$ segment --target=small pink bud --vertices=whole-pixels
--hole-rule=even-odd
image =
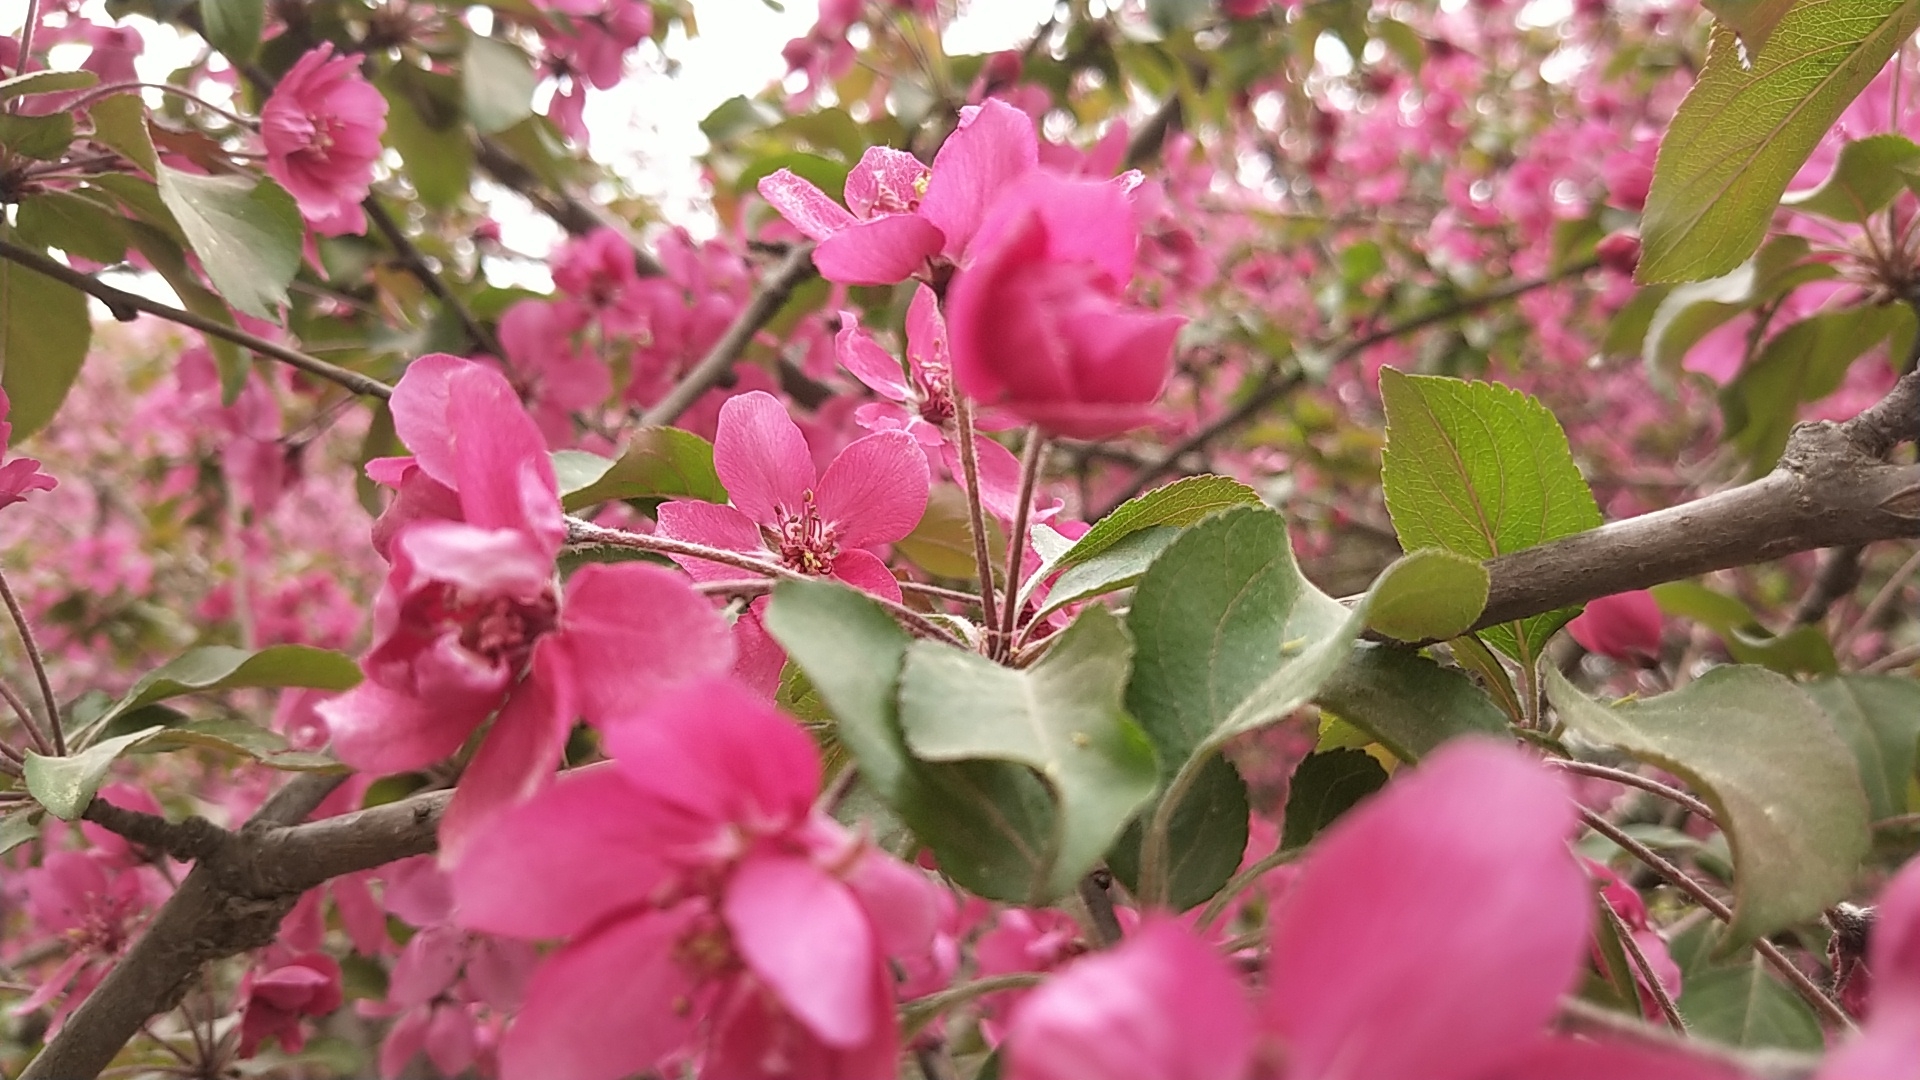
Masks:
[[[1629,277],[1636,271],[1642,243],[1634,233],[1618,231],[1605,236],[1596,246],[1596,254],[1601,266],[1610,271]]]
[[[1660,651],[1662,631],[1662,616],[1652,594],[1644,589],[1605,597],[1589,602],[1584,612],[1568,624],[1568,630],[1579,643],[1588,650],[1617,660],[1656,660]]]

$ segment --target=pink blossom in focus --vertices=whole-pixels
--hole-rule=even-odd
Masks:
[[[242,1001],[239,1056],[246,1059],[256,1054],[262,1041],[271,1035],[285,1053],[297,1053],[305,1046],[304,1018],[328,1016],[343,1003],[340,964],[327,954],[306,953],[262,971],[249,970],[238,991]]]
[[[458,919],[470,928],[524,938],[565,940],[537,971],[500,1054],[503,1080],[608,1080],[700,1057],[703,1076],[891,1080],[897,1044],[889,957],[918,956],[928,948],[937,914],[924,877],[857,839],[813,807],[821,777],[818,752],[800,727],[728,680],[710,680],[667,690],[605,734],[612,763],[570,772],[530,802],[501,817],[453,871]]]
[[[360,205],[369,195],[373,164],[380,152],[388,105],[384,97],[359,74],[357,57],[335,56],[330,42],[304,54],[280,80],[261,112],[261,135],[267,151],[267,172],[294,196],[306,221],[318,234],[333,235],[365,233],[365,218]]]
[[[974,240],[970,262],[955,275],[948,296],[947,314],[956,383],[973,398],[1039,424],[1053,434],[1081,438],[1104,438],[1138,426],[1150,419],[1171,372],[1173,343],[1185,319],[1128,306],[1122,294],[1133,277],[1138,226],[1125,182],[1063,178],[1035,170],[999,198]]]
[[[1577,642],[1590,651],[1620,661],[1656,660],[1660,652],[1662,632],[1662,615],[1650,591],[1640,590],[1600,598],[1589,602],[1582,613],[1569,623],[1567,628]]]
[[[442,856],[455,860],[472,829],[490,813],[530,795],[549,779],[576,716],[601,725],[673,682],[731,668],[734,653],[725,621],[680,577],[660,567],[633,564],[584,566],[557,590],[554,567],[563,534],[556,484],[542,437],[498,370],[457,358],[433,354],[412,363],[390,400],[397,434],[418,453],[412,460],[379,471],[415,485],[414,508],[386,538],[393,567],[375,603],[375,642],[362,661],[366,682],[318,707],[331,729],[334,753],[357,769],[383,774],[419,769],[454,753],[491,716],[498,713],[467,767],[441,829]]]
[[[52,490],[59,484],[56,479],[40,471],[42,467],[37,459],[23,457],[15,457],[0,464],[0,509],[23,501],[27,496],[35,492]],[[11,444],[12,426],[7,419],[10,412],[10,402],[4,390],[0,390],[0,450]]]
[[[657,514],[660,534],[770,559],[807,575],[830,576],[889,599],[900,600],[899,586],[883,562],[866,548],[903,539],[918,525],[928,503],[929,475],[925,456],[911,436],[899,431],[878,432],[855,441],[821,474],[817,473],[804,436],[774,396],[757,390],[729,399],[721,410],[714,452],[715,467],[732,500],[730,507],[680,499],[661,504]],[[744,571],[688,555],[674,557],[696,580],[723,580],[740,576]]]

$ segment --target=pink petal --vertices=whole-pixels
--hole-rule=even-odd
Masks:
[[[1830,1055],[1816,1076],[1816,1080],[1920,1080],[1920,1026],[1910,1014],[1895,1022],[1871,1023],[1857,1036]]]
[[[908,401],[910,388],[900,361],[878,345],[867,331],[858,325],[858,317],[854,312],[843,310],[839,313],[841,328],[836,338],[836,349],[839,360],[859,381],[882,396],[896,402]]]
[[[440,855],[443,866],[455,866],[477,834],[494,823],[502,811],[525,802],[552,780],[576,714],[569,664],[548,638],[535,646],[533,672],[517,686],[493,722],[463,774],[439,827]]]
[[[978,438],[975,443],[982,508],[1003,522],[1011,522],[1018,503],[1021,467],[1019,459],[999,443],[990,439]],[[965,470],[956,445],[950,444],[945,448],[945,458],[955,480],[965,490]]]
[[[505,1035],[500,1051],[500,1080],[614,1080],[648,1070],[692,1041],[701,1017],[684,1005],[696,990],[689,974],[674,960],[677,944],[686,936],[695,913],[686,906],[676,910],[614,921],[588,936],[577,939],[549,958],[535,974],[527,991],[527,1003]]]
[[[897,541],[911,533],[926,512],[930,481],[926,457],[915,439],[903,432],[880,432],[860,438],[846,447],[826,471],[816,490],[817,502],[822,518],[837,529],[837,542],[844,548],[860,548]]]
[[[990,99],[979,106],[962,108],[960,125],[936,154],[920,214],[940,229],[946,239],[942,252],[957,262],[964,256],[992,201],[1015,180],[1038,166],[1038,139],[1030,116],[999,99]]]
[[[428,1003],[450,987],[458,977],[466,958],[466,933],[453,925],[424,928],[412,938],[402,950],[389,975],[387,1000],[390,1005],[407,1008]]]
[[[466,1071],[477,1056],[474,1022],[464,1009],[450,1006],[434,1010],[425,1036],[425,1049],[429,1060],[442,1076],[456,1076]]]
[[[736,660],[733,672],[734,679],[765,700],[772,701],[776,696],[787,657],[785,651],[766,631],[762,618],[765,600],[758,600],[741,614],[731,628]]]
[[[621,910],[641,908],[666,875],[666,867],[654,856],[659,840],[651,804],[636,793],[615,767],[600,765],[569,771],[530,801],[505,813],[471,843],[465,857],[450,871],[457,904],[453,918],[463,927],[525,939],[572,937]]]
[[[898,602],[902,600],[902,593],[898,581],[879,558],[861,548],[841,551],[834,561],[832,576],[860,590]]]
[[[388,947],[390,942],[384,913],[369,888],[369,873],[363,872],[335,878],[330,887],[336,911],[355,951],[364,956],[376,956]]]
[[[434,1011],[430,1007],[405,1012],[390,1028],[382,1044],[379,1059],[380,1073],[384,1080],[396,1080],[424,1046],[426,1032]]]
[[[771,554],[766,550],[759,525],[735,508],[703,502],[674,500],[661,504],[656,510],[657,532],[666,537],[771,559]],[[673,560],[695,581],[734,580],[753,575],[750,571],[692,556],[674,555]]]
[[[905,322],[908,363],[915,372],[923,372],[932,364],[944,369],[949,363],[949,353],[944,320],[941,314],[938,300],[931,288],[924,284],[918,284],[909,305]]]
[[[389,403],[396,435],[415,455],[413,459],[426,474],[449,489],[458,487],[459,471],[447,416],[453,375],[470,362],[447,354],[422,355],[409,364],[395,388]]]
[[[820,242],[813,255],[815,265],[824,279],[848,285],[888,285],[906,280],[924,267],[926,260],[941,251],[943,240],[942,232],[922,216],[898,214],[858,223]]]
[[[781,169],[759,180],[757,188],[762,197],[791,224],[810,239],[820,242],[855,224],[855,216],[812,184],[786,169]]]
[[[715,441],[714,459],[716,472],[729,494],[732,504],[754,521],[764,525],[778,525],[781,507],[797,513],[817,478],[805,438],[778,400],[764,391],[752,391],[730,399],[721,407]]]
[[[1106,1080],[1242,1080],[1251,1062],[1255,1035],[1250,1005],[1240,984],[1213,949],[1167,918],[1151,918],[1114,950],[1075,961],[1026,998],[1016,1008],[1007,1036],[1008,1080],[1080,1080],[1096,1076]],[[1315,1074],[1293,1071],[1291,1060],[1288,1077],[1307,1077]]]
[[[453,521],[427,520],[414,523],[398,536],[396,542],[422,575],[432,580],[452,584],[468,595],[531,598],[545,591],[553,575],[553,554],[524,532],[511,529],[484,529]]]
[[[382,775],[416,770],[446,758],[457,750],[486,715],[447,710],[443,704],[429,703],[391,690],[369,680],[350,691],[315,706],[329,728],[333,753],[344,763],[364,772]]]
[[[873,1037],[853,1047],[837,1048],[817,1038],[806,1026],[780,1008],[782,1002],[750,985],[743,985],[721,1009],[700,1075],[708,1080],[794,1080],[824,1078],[835,1080],[893,1080],[900,1075],[897,1031],[887,1002],[886,971],[876,965],[868,976],[874,981]]]
[[[1443,748],[1335,826],[1310,854],[1272,922],[1266,1024],[1284,1039],[1291,1076],[1362,1076],[1377,1080],[1466,1080],[1495,1065],[1539,1032],[1577,976],[1587,947],[1592,901],[1589,884],[1565,847],[1575,810],[1562,782],[1519,750],[1490,742],[1462,740]]]
[[[1638,590],[1600,598],[1589,602],[1581,614],[1569,623],[1567,629],[1580,645],[1592,652],[1618,660],[1626,661],[1642,658],[1658,658],[1661,648],[1664,621],[1659,608],[1650,591]]]
[[[1874,976],[1875,1005],[1891,1000],[1920,1013],[1920,858],[1907,863],[1883,891],[1879,899],[1877,916],[1869,946],[1869,964]]]
[[[775,992],[787,1009],[825,1043],[844,1049],[866,1041],[873,1031],[873,970],[880,961],[866,917],[845,885],[801,856],[756,855],[741,863],[728,884],[722,910],[737,950],[755,974]]]
[[[567,584],[560,639],[577,673],[581,713],[598,726],[637,710],[664,687],[689,679],[729,671],[734,661],[734,644],[728,626],[709,600],[694,591],[685,578],[663,567],[630,563],[583,566]]]
[[[837,834],[837,851],[816,853],[827,865],[842,865],[847,848],[858,846],[859,850],[850,869],[842,873],[846,886],[852,890],[873,926],[884,954],[899,960],[923,954],[931,946],[940,913],[935,887],[924,872],[870,846],[865,837],[852,837],[830,819],[816,818],[815,832]]]
[[[874,146],[867,149],[848,175],[845,187],[846,204],[857,217],[869,219],[885,214],[905,213],[915,207],[921,198],[922,186],[929,175],[928,167],[911,153],[885,146]]]
[[[1495,1071],[1476,1074],[1474,1080],[1742,1080],[1743,1074],[1728,1064],[1675,1050],[1665,1050],[1641,1044],[1598,1042],[1556,1036],[1546,1038]],[[1876,1073],[1878,1080],[1890,1080],[1890,1074]]]
[[[776,823],[805,821],[820,785],[820,761],[811,739],[797,724],[730,679],[718,678],[688,682],[665,691],[637,716],[606,731],[605,746],[626,778],[639,791],[694,818],[720,826],[751,821],[761,828]]]
[[[468,522],[484,527],[530,529],[552,550],[557,550],[563,532],[555,480],[544,437],[501,372],[484,365],[470,363],[452,377],[446,417],[456,456],[458,493]]]

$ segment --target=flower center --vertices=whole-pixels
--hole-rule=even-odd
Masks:
[[[776,542],[781,559],[785,565],[802,573],[817,576],[829,576],[839,552],[836,529],[821,518],[812,491],[807,491],[798,513],[781,506]]]
[[[445,628],[457,628],[462,647],[497,666],[513,672],[524,671],[538,638],[558,627],[558,601],[550,589],[533,598],[496,595],[468,596],[451,587],[446,587],[432,600],[437,610],[432,613],[434,622]]]
[[[920,393],[919,413],[924,420],[936,426],[943,426],[955,416],[956,408],[953,396],[950,374],[945,364],[929,362],[918,367],[914,374],[914,380]]]

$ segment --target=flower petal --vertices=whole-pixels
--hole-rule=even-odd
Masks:
[[[841,310],[841,328],[836,338],[836,349],[839,360],[859,381],[875,392],[894,402],[908,401],[910,390],[902,364],[875,341],[870,333],[859,325],[857,313]]]
[[[500,812],[525,802],[549,783],[560,760],[577,711],[572,690],[572,674],[566,657],[546,638],[535,647],[532,672],[512,691],[463,773],[438,829],[442,865],[455,866],[479,831],[493,824]]]
[[[923,268],[927,260],[941,251],[944,237],[940,230],[920,215],[897,214],[857,223],[820,242],[813,255],[814,262],[822,277],[830,281],[850,285],[887,285],[905,281]]]
[[[754,973],[777,994],[788,1010],[828,1045],[845,1048],[865,1042],[874,1030],[874,968],[880,961],[866,916],[846,886],[802,856],[761,854],[747,858],[731,877],[723,902],[723,913],[737,949]]]
[[[835,559],[832,573],[833,577],[868,593],[898,602],[902,600],[903,595],[897,580],[882,561],[871,553],[860,549],[841,551]]]
[[[814,486],[816,475],[805,437],[776,398],[762,391],[752,391],[729,399],[720,409],[714,452],[715,469],[734,506],[758,524],[773,526],[779,523],[781,507],[796,513],[804,503],[806,492]]]
[[[1336,825],[1309,856],[1272,922],[1266,1025],[1284,1038],[1291,1076],[1343,1075],[1384,1080],[1466,1080],[1497,1064],[1540,1031],[1579,972],[1592,918],[1592,892],[1566,846],[1575,810],[1562,783],[1519,750],[1489,742],[1461,740],[1444,748]]]
[[[980,105],[962,108],[959,126],[936,154],[920,214],[940,229],[945,239],[943,253],[958,262],[965,254],[990,205],[1015,179],[1038,167],[1038,140],[1031,117],[1000,99],[989,99]]]
[[[568,582],[561,624],[560,644],[573,660],[581,711],[588,721],[599,726],[639,709],[663,688],[690,678],[724,673],[732,668],[735,650],[729,627],[710,601],[694,591],[685,578],[663,567],[627,563],[615,565],[590,565],[580,568]]]
[[[856,223],[855,216],[814,185],[783,168],[761,179],[756,187],[762,197],[791,224],[803,234],[816,241],[821,241]]]
[[[926,456],[915,439],[904,432],[879,432],[854,441],[830,465],[816,488],[817,505],[824,520],[835,527],[841,548],[860,548],[897,541],[911,533],[926,512],[930,482]]]
[[[1743,1073],[1730,1065],[1675,1049],[1664,1049],[1642,1044],[1600,1042],[1556,1036],[1544,1038],[1513,1060],[1491,1072],[1475,1073],[1475,1080],[1659,1080],[1741,1080]],[[1890,1080],[1891,1074],[1875,1073],[1876,1080]]]
[[[683,908],[614,922],[588,936],[577,939],[546,960],[530,981],[526,1005],[507,1032],[500,1049],[500,1080],[614,1080],[646,1071],[691,1042],[701,1017],[684,1005],[695,989],[689,974],[674,960],[676,945],[686,934],[695,912]]]
[[[928,167],[909,152],[885,146],[874,146],[867,149],[848,175],[844,190],[847,205],[857,217],[869,219],[885,214],[904,213],[916,206],[921,197],[922,187],[929,175]]]
[[[443,703],[430,703],[396,692],[370,680],[345,693],[316,705],[316,709],[330,730],[332,751],[341,761],[363,772],[384,775],[424,768],[453,754],[484,718],[486,714],[447,709]]]
[[[670,538],[772,559],[765,547],[759,525],[732,507],[690,500],[675,500],[662,503],[656,511],[657,532]],[[695,581],[733,580],[750,575],[750,571],[692,556],[674,555],[673,560]]]

